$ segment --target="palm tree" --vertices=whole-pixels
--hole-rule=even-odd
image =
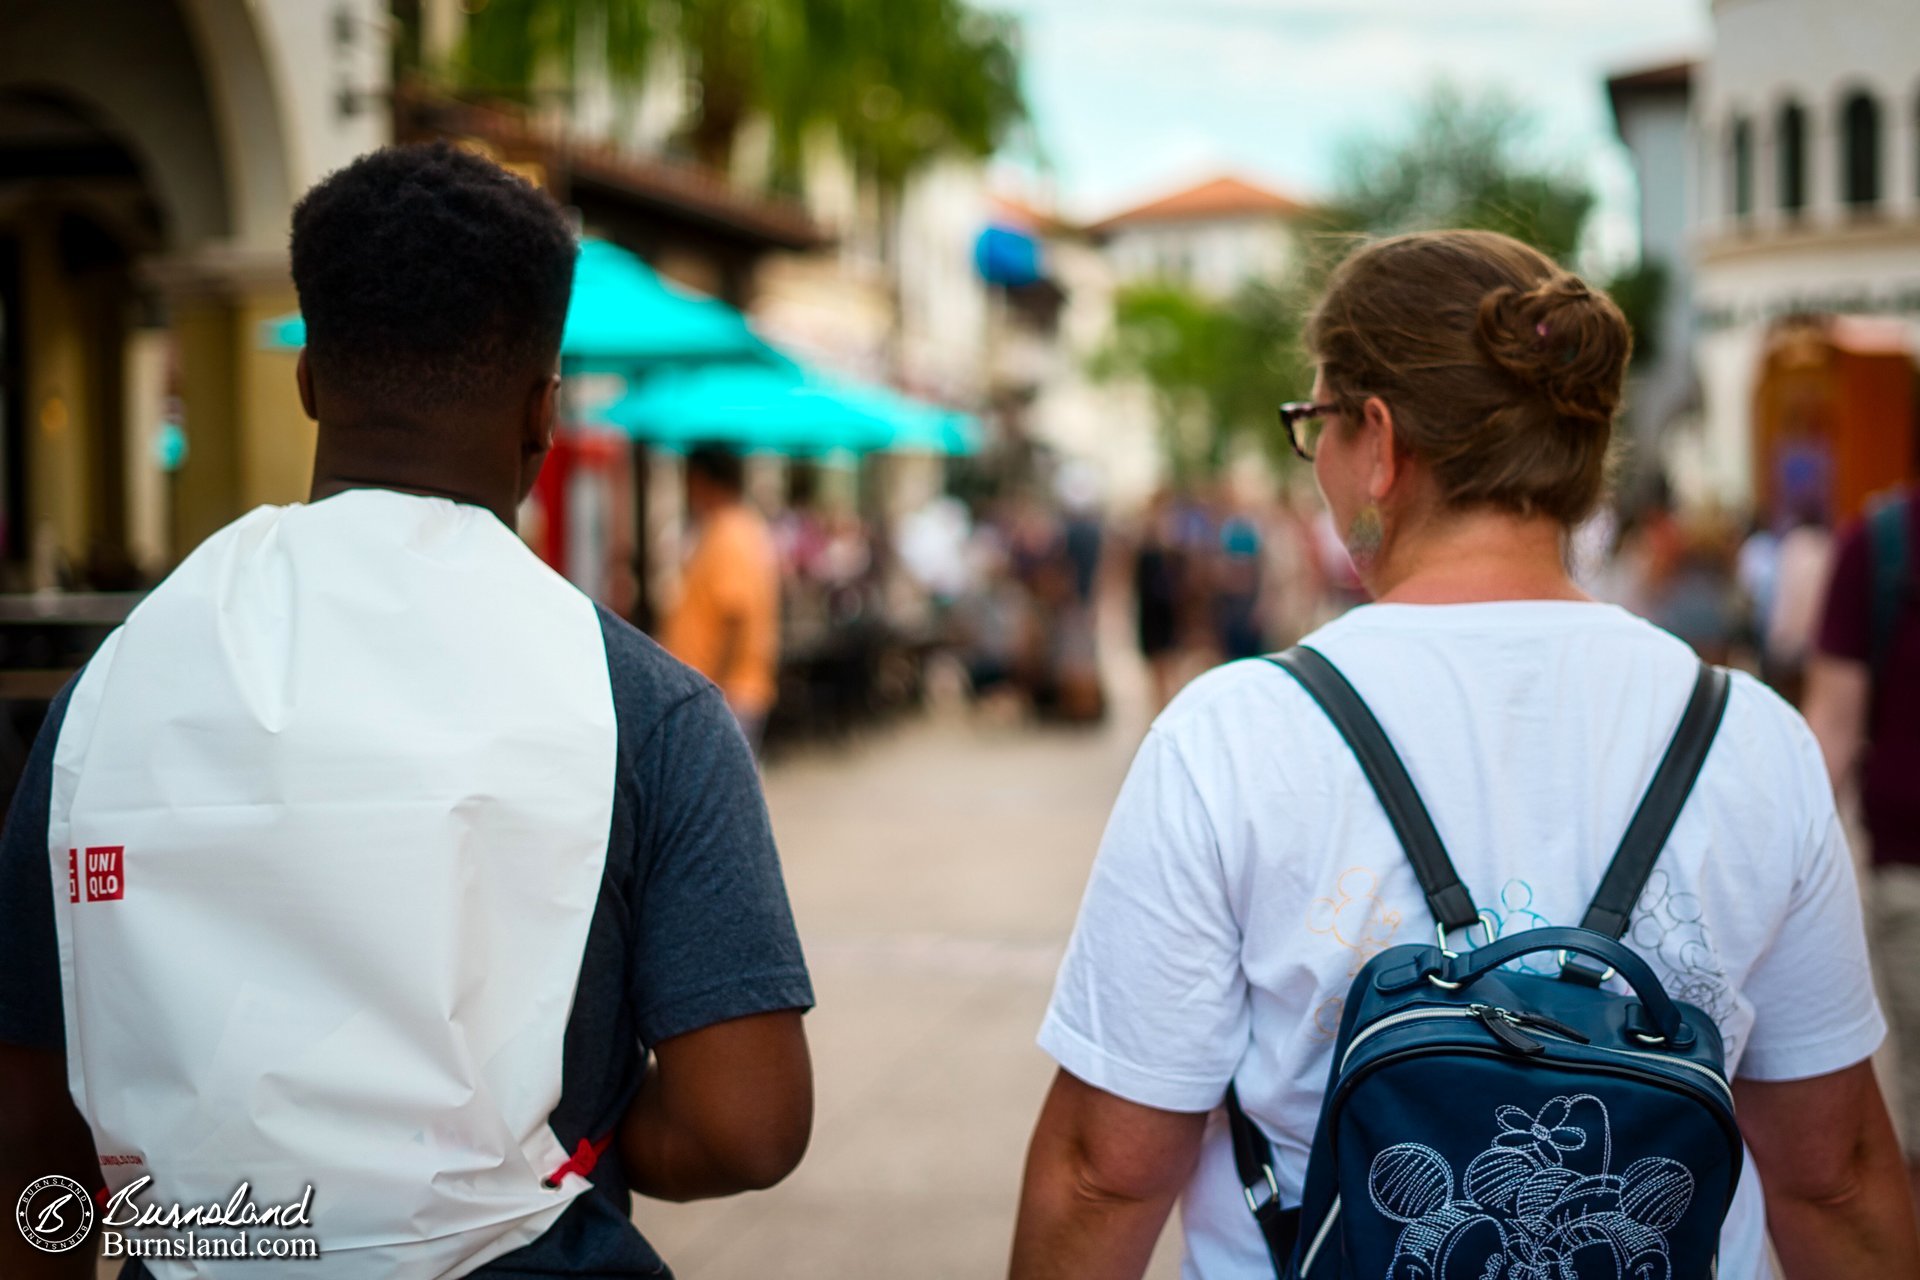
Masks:
[[[615,87],[631,91],[644,85],[657,39],[670,39],[682,52],[698,92],[685,132],[686,146],[702,164],[727,171],[737,137],[749,119],[761,114],[773,124],[776,173],[790,183],[798,181],[803,140],[816,126],[830,127],[860,171],[875,181],[884,199],[896,198],[910,177],[943,154],[986,157],[1027,117],[1013,22],[973,10],[964,0],[483,0],[471,1],[466,41],[457,73],[463,86],[505,96],[527,97],[541,73],[551,70],[570,82],[579,71],[582,50],[591,46]]]
[[[454,67],[433,69],[451,74],[460,88],[521,101],[531,96],[540,72],[553,68],[570,84],[579,69],[579,55],[591,37],[607,73],[617,84],[637,85],[643,81],[652,55],[656,21],[648,0],[465,0],[469,15],[463,45]],[[407,7],[417,10],[418,0]]]

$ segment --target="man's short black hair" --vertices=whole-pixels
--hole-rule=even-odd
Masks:
[[[702,443],[692,448],[686,456],[686,466],[690,474],[702,477],[728,493],[737,496],[745,491],[745,465],[739,453],[727,445],[716,443]]]
[[[488,160],[444,143],[383,148],[361,157],[314,186],[293,210],[291,248],[293,275],[307,332],[308,359],[317,377],[364,400],[404,408],[475,405],[552,366],[557,358],[578,246],[564,213],[546,193]]]

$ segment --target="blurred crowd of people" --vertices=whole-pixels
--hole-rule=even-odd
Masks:
[[[1584,530],[1575,555],[1583,584],[1597,598],[1616,603],[1687,641],[1705,658],[1757,674],[1791,703],[1801,706],[1808,662],[1813,654],[1837,544],[1834,519],[1822,503],[1807,497],[1784,504],[1778,515],[1740,521],[1722,510],[1680,510],[1662,490],[1623,513],[1608,509]]]
[[[1119,638],[1118,613],[1149,672],[1153,710],[1165,706],[1189,679],[1213,665],[1276,651],[1366,598],[1331,517],[1304,484],[1261,493],[1230,480],[1162,488],[1132,513],[1109,513],[1092,472],[1067,462],[1044,479],[971,499],[941,493],[888,527],[845,503],[820,502],[804,472],[796,473],[786,505],[766,521],[779,600],[779,643],[768,645],[762,623],[740,649],[715,641],[730,662],[751,653],[751,688],[735,692],[743,724],[754,737],[779,694],[813,719],[842,715],[848,702],[872,703],[889,654],[915,670],[895,682],[913,684],[921,661],[937,651],[955,656],[973,699],[1050,720],[1092,724],[1107,713],[1099,642]],[[1740,520],[1718,509],[1685,510],[1657,485],[1637,502],[1607,507],[1577,532],[1571,550],[1577,579],[1596,598],[1621,605],[1689,642],[1704,658],[1755,673],[1800,707],[1841,538],[1830,511],[1813,496],[1788,494],[1773,517]],[[707,570],[697,549],[689,566],[697,604],[703,579],[746,577],[740,563],[761,553],[716,554],[749,538],[724,536],[742,511],[737,463],[728,462],[714,499],[695,492],[694,510],[707,514]],[[690,479],[698,492],[714,459],[701,456]]]
[[[1051,482],[972,504],[950,496],[937,499],[904,520],[896,536],[901,565],[934,602],[939,634],[961,659],[973,697],[1064,722],[1096,722],[1108,709],[1099,652],[1104,620],[1130,608],[1129,632],[1149,667],[1155,706],[1163,706],[1186,680],[1213,664],[1273,651],[1363,598],[1343,546],[1318,504],[1291,496],[1253,498],[1229,483],[1162,489],[1137,512],[1115,516],[1103,511],[1092,474],[1068,465]]]

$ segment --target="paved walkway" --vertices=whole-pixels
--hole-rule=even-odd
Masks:
[[[808,1019],[819,1085],[815,1138],[802,1170],[771,1192],[687,1207],[641,1201],[635,1218],[684,1280],[934,1280],[1004,1276],[1026,1141],[1053,1068],[1033,1041],[1101,830],[1141,731],[1141,716],[1132,712],[1093,732],[994,727],[952,715],[890,731],[846,752],[815,755],[773,768],[766,784],[791,892],[821,1002]],[[1160,1280],[1176,1275],[1177,1233],[1169,1231],[1151,1274]]]

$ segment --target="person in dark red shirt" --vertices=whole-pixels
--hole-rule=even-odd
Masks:
[[[1916,1196],[1920,1198],[1920,493],[1910,489],[1845,532],[1837,554],[1809,676],[1805,713],[1821,744],[1837,793],[1857,774],[1875,876],[1867,897],[1890,1017],[1898,1043],[1907,1150]]]

